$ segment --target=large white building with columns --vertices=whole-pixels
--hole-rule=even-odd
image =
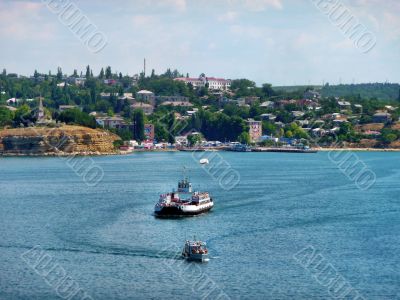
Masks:
[[[210,90],[226,90],[230,89],[231,84],[231,80],[227,79],[211,77],[201,76],[198,78],[190,78],[184,77],[174,79],[177,81],[185,82],[187,84],[191,83],[193,87],[196,88],[206,87],[207,83]]]

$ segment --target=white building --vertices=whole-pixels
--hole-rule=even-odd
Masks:
[[[231,84],[231,80],[227,79],[211,77],[201,76],[198,78],[188,78],[184,77],[175,79],[176,81],[180,81],[185,83],[187,84],[191,83],[194,88],[200,88],[205,87],[208,85],[209,90],[222,90],[226,91],[226,90],[230,89]]]
[[[142,90],[136,93],[136,100],[146,102],[153,104],[154,104],[155,100],[155,96],[153,92],[146,90]]]
[[[152,114],[154,110],[154,106],[150,104],[147,103],[137,102],[133,104],[132,103],[131,108],[135,110],[135,109],[139,109],[143,110],[144,114],[148,115]]]
[[[115,116],[113,117],[100,117],[96,118],[96,123],[101,126],[107,128],[117,128],[117,127],[122,125],[125,124],[123,117]]]

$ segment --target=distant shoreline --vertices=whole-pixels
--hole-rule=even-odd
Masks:
[[[0,153],[0,158],[5,157],[32,157],[36,158],[43,157],[61,157],[59,158],[94,156],[92,157],[101,156],[121,156],[138,153],[154,153],[177,152],[192,152],[191,150],[181,151],[174,149],[156,149],[154,150],[135,150],[131,152],[122,151],[118,152],[106,153],[91,152],[87,153],[78,152],[74,153],[52,153],[30,154]],[[312,148],[312,150],[323,152],[327,152],[332,151],[337,152],[341,151],[354,152],[400,152],[400,149],[392,148],[383,149],[375,148]],[[223,151],[227,151],[222,149],[214,149],[207,151],[203,152]],[[262,153],[280,153],[278,152],[271,152],[265,151]]]
[[[394,148],[314,148],[317,150],[322,152],[335,151],[344,151],[363,152],[400,152],[400,149]]]

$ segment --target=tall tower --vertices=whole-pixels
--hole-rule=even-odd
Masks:
[[[49,122],[50,121],[46,120],[45,111],[43,104],[42,97],[40,97],[39,100],[39,105],[38,109],[36,113],[36,119],[37,117],[36,125],[45,125],[49,123]]]
[[[39,105],[37,119],[39,121],[43,121],[45,117],[45,113],[43,105],[42,98],[40,97],[39,101]]]

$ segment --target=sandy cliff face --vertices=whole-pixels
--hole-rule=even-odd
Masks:
[[[106,131],[77,126],[63,126],[59,128],[49,128],[43,127],[27,128],[7,129],[0,131],[0,154],[7,155],[67,155],[73,153],[80,155],[97,154],[108,154],[115,153],[113,142],[120,137]]]

